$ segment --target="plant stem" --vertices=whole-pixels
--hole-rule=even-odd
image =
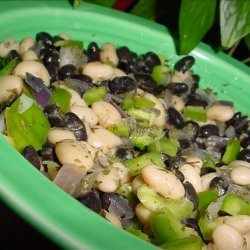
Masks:
[[[250,62],[250,57],[247,58],[241,61],[241,63],[246,64]]]
[[[239,44],[241,40],[241,39],[237,41],[230,50],[229,49],[228,55],[232,56]]]

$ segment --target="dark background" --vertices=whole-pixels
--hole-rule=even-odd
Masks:
[[[47,238],[38,232],[38,231],[23,220],[17,215],[4,203],[0,199],[0,250],[16,250],[14,249],[23,250],[21,249],[29,250],[56,250],[61,249]]]

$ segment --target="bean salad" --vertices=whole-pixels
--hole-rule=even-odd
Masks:
[[[28,36],[19,42],[10,38],[0,43],[0,132],[27,160],[47,178],[82,204],[95,212],[117,227],[157,246],[162,249],[245,250],[250,249],[250,138],[249,117],[234,108],[233,102],[218,99],[217,95],[210,89],[203,89],[199,87],[200,76],[191,70],[196,61],[192,55],[183,56],[171,69],[166,58],[151,51],[140,55],[125,46],[117,46],[110,42],[99,44],[94,41],[84,46],[82,41],[75,40],[65,33],[54,36],[46,32],[38,32],[34,38]]]

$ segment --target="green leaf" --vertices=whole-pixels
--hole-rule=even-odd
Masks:
[[[93,3],[92,4],[100,5],[111,8],[114,4],[116,1],[117,0],[82,0],[83,4],[85,2]]]
[[[157,1],[153,0],[139,0],[132,9],[130,13],[144,18],[154,20],[156,15],[156,7]]]
[[[243,37],[250,33],[250,17],[249,13],[250,7],[250,1],[248,0],[221,0],[220,5],[220,19],[221,41],[223,47],[229,48],[233,46],[235,42],[236,42]]]
[[[250,32],[248,35],[244,37],[244,41],[248,49],[250,49]]]
[[[182,0],[179,17],[179,24],[180,46],[180,53],[185,54],[189,53],[201,40],[214,23],[216,8],[216,0]]]

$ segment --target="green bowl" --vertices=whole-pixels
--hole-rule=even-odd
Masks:
[[[0,192],[1,198],[26,220],[48,237],[65,249],[105,249],[109,250],[116,249],[156,249],[156,247],[141,240],[115,227],[93,212],[84,207],[78,202],[62,191],[47,179],[32,166],[0,136]],[[34,37],[37,32],[46,31],[52,34],[67,33],[75,39],[79,39],[88,44],[91,40],[99,43],[112,42],[118,46],[125,45],[139,53],[154,51],[167,57],[171,66],[178,58],[176,53],[173,39],[165,27],[149,21],[116,11],[85,3],[78,9],[72,9],[67,0],[63,1],[0,1],[0,40],[8,38],[21,39],[28,36]],[[220,98],[234,101],[236,108],[247,114],[250,107],[249,91],[250,87],[249,77],[250,73],[248,68],[222,53],[216,53],[208,46],[201,44],[191,53],[195,58],[196,63],[192,70],[201,76],[201,86],[211,88],[217,92]]]

